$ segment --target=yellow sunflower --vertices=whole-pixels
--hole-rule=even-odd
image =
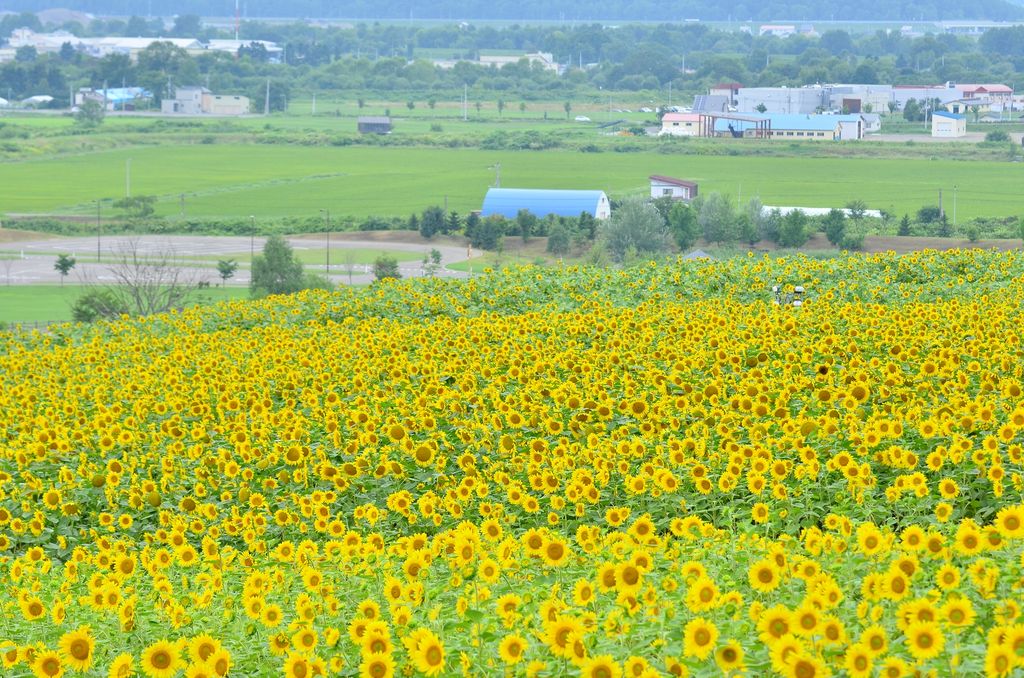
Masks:
[[[63,659],[69,667],[80,672],[86,671],[92,664],[95,641],[92,636],[90,627],[86,625],[63,635],[59,644]]]

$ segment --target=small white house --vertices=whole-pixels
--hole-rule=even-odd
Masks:
[[[932,127],[931,136],[934,138],[954,138],[966,136],[966,116],[959,114],[950,113],[943,111],[937,111],[932,114]]]
[[[653,175],[649,177],[650,183],[650,194],[652,199],[666,198],[666,197],[678,200],[690,201],[697,197],[698,189],[697,183],[660,175]]]
[[[692,113],[666,113],[662,119],[662,127],[659,134],[663,135],[682,136],[698,136],[700,132],[700,114]]]

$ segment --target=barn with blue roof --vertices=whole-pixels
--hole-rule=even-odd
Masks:
[[[610,203],[606,194],[599,190],[563,190],[490,188],[486,194],[481,212],[482,217],[498,215],[511,219],[515,218],[520,210],[527,210],[532,214],[541,218],[551,215],[570,217],[579,217],[581,213],[586,212],[598,219],[608,219],[611,215]]]

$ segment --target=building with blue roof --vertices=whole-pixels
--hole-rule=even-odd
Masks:
[[[938,138],[954,138],[966,136],[966,116],[961,114],[952,113],[943,111],[936,111],[932,113],[932,127],[931,136]]]
[[[75,105],[80,106],[90,100],[98,102],[110,111],[121,110],[133,110],[148,103],[152,98],[152,93],[140,87],[122,87],[103,89],[82,88],[75,94]]]
[[[716,136],[730,136],[745,137],[762,135],[768,138],[794,140],[825,140],[832,141],[861,139],[864,135],[865,124],[860,115],[741,113],[736,115],[737,119],[732,119],[727,115],[715,118],[714,127]]]
[[[541,218],[551,215],[570,217],[579,217],[584,211],[599,219],[608,219],[611,214],[610,203],[606,194],[599,190],[568,190],[492,188],[487,191],[480,216],[486,217],[498,215],[511,219],[515,218],[520,210],[527,210],[532,214]]]

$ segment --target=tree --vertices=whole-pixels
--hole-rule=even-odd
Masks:
[[[424,274],[428,277],[433,277],[441,267],[442,255],[440,251],[433,247],[430,252],[424,256],[422,263],[423,265]]]
[[[113,207],[124,211],[124,216],[131,220],[137,220],[151,217],[155,212],[156,195],[139,195],[121,199],[112,203]]]
[[[291,294],[307,287],[302,264],[296,257],[290,245],[279,235],[272,235],[267,240],[260,255],[255,256],[252,263],[250,288],[252,296],[259,297],[275,294]]]
[[[428,106],[431,110],[434,110],[436,106],[437,102],[436,98],[432,97],[430,97],[427,102]]]
[[[506,219],[499,215],[492,215],[482,220],[473,228],[471,233],[469,224],[467,224],[467,234],[473,247],[496,252],[502,245],[503,238],[506,231]]]
[[[1010,141],[1010,136],[1005,130],[993,130],[986,133],[985,138],[985,142],[994,143],[1005,143]]]
[[[411,111],[415,109],[415,102],[412,100],[408,100],[406,104],[407,108]]]
[[[439,206],[431,206],[424,210],[420,218],[419,227],[420,234],[425,238],[430,239],[436,234],[445,230],[446,226],[446,216],[444,210]]]
[[[783,217],[780,227],[779,233],[778,244],[783,247],[799,247],[805,244],[810,236],[808,228],[808,217],[802,210],[797,209],[791,211]]]
[[[75,125],[82,129],[94,129],[103,123],[105,116],[105,111],[103,105],[97,101],[88,98],[79,108],[74,115]]]
[[[563,256],[569,253],[572,235],[570,228],[564,222],[560,221],[550,228],[547,244],[546,252],[559,256]]]
[[[846,225],[846,216],[844,212],[838,209],[833,208],[829,212],[823,219],[823,230],[829,242],[835,246],[840,247],[845,237]]]
[[[64,254],[59,254],[55,263],[54,267],[59,273],[61,277],[61,287],[64,283],[64,279],[75,266],[76,260],[73,256]]]
[[[462,228],[462,218],[457,212],[453,210],[448,215],[442,232],[446,235],[459,232]]]
[[[585,240],[592,241],[596,238],[597,224],[596,218],[588,212],[582,211],[577,221],[577,227],[579,232],[579,236]]]
[[[217,267],[218,271],[223,283],[226,283],[229,278],[232,278],[238,267],[238,262],[232,259],[226,260],[218,260]]]
[[[538,221],[537,217],[528,210],[524,208],[519,210],[516,217],[516,222],[518,230],[523,242],[527,243],[531,235],[536,229]]]
[[[482,107],[482,102],[478,101],[476,101],[474,105],[476,110],[478,114],[480,114]]]
[[[682,201],[677,201],[672,206],[669,212],[667,221],[672,237],[681,251],[686,251],[695,245],[701,234],[701,228],[698,222],[698,216],[696,210]]]
[[[601,239],[606,243],[609,253],[615,261],[622,262],[628,251],[634,251],[639,256],[661,253],[668,249],[669,235],[667,226],[655,207],[647,200],[634,198],[625,200],[610,218],[603,223],[600,228]]]
[[[179,15],[175,18],[171,33],[173,37],[186,38],[195,38],[199,36],[201,29],[201,19],[198,15],[192,14]]]
[[[94,322],[98,320],[112,320],[127,314],[129,309],[123,303],[121,299],[108,288],[95,288],[87,291],[78,298],[72,306],[72,319],[77,322]]]
[[[113,255],[113,263],[107,267],[112,284],[97,287],[85,296],[84,306],[96,313],[96,317],[115,318],[123,314],[142,316],[165,312],[183,307],[198,288],[198,276],[194,269],[185,268],[172,249],[166,249],[150,252],[142,250],[137,241],[132,240],[123,244]]]
[[[572,108],[572,106],[571,101],[566,101],[563,106],[563,108],[566,114],[566,118],[568,119],[571,114]]]
[[[708,242],[721,243],[734,242],[737,238],[737,227],[735,211],[730,199],[718,192],[713,192],[701,198],[699,205],[698,222],[705,238]]]
[[[35,47],[30,45],[23,45],[25,46],[18,47],[15,53],[15,61],[18,63],[31,63],[36,61],[38,57],[38,53]]]
[[[900,222],[897,232],[898,236],[906,237],[911,235],[911,220],[908,214],[904,214]]]
[[[379,281],[387,279],[399,279],[402,277],[399,269],[398,260],[387,255],[380,255],[375,259],[373,268],[374,272],[375,280]]]
[[[755,107],[755,111],[762,113],[762,114],[767,112],[767,106],[763,103],[764,102],[760,103]]]
[[[499,113],[499,117],[503,117],[503,112],[506,106],[506,102],[501,97],[497,101],[497,108]]]

